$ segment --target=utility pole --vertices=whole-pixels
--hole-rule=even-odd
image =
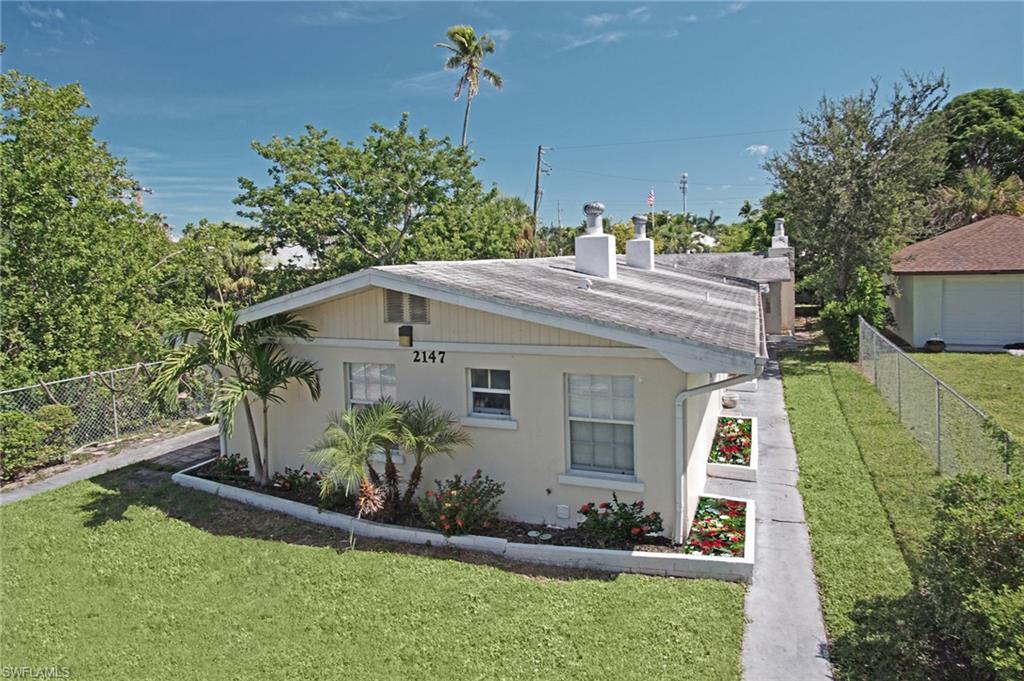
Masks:
[[[688,173],[683,171],[680,178],[680,184],[679,184],[683,199],[683,212],[684,218],[687,214]]]
[[[562,210],[560,206],[560,200],[556,201],[557,224],[559,229],[563,228],[562,227]]]
[[[548,174],[551,168],[545,164],[543,160],[544,152],[551,149],[538,144],[537,153],[535,179],[535,186],[533,208],[533,221],[535,234],[538,226],[538,219],[540,204],[543,192],[540,184],[541,178],[541,174]]]

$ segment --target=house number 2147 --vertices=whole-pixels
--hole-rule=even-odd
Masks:
[[[414,350],[413,363],[420,363],[443,364],[445,359],[446,351],[424,351]]]

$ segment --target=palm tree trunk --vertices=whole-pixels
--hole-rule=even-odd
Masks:
[[[407,510],[411,507],[414,495],[422,479],[422,464],[418,458],[415,466],[410,475],[401,503],[402,508]]]
[[[258,481],[262,479],[263,475],[263,462],[260,450],[259,439],[255,426],[255,422],[250,403],[247,397],[243,397],[243,404],[251,442],[253,463],[254,467],[254,476]]]
[[[467,93],[467,99],[464,118],[461,141],[461,146],[465,147],[467,143],[468,124],[473,97]]]
[[[263,453],[263,461],[260,481],[260,485],[264,487],[269,486],[269,463],[268,432],[268,402],[262,399]]]

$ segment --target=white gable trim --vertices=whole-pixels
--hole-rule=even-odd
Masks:
[[[693,341],[677,340],[596,323],[512,304],[498,302],[416,282],[384,270],[368,269],[326,282],[249,307],[239,313],[239,322],[248,322],[280,313],[294,311],[372,287],[386,288],[480,311],[607,339],[654,350],[684,372],[704,372],[753,373],[766,362],[766,358]]]

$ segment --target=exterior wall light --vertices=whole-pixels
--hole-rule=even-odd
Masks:
[[[413,325],[403,325],[398,328],[399,342],[400,347],[413,347]]]

